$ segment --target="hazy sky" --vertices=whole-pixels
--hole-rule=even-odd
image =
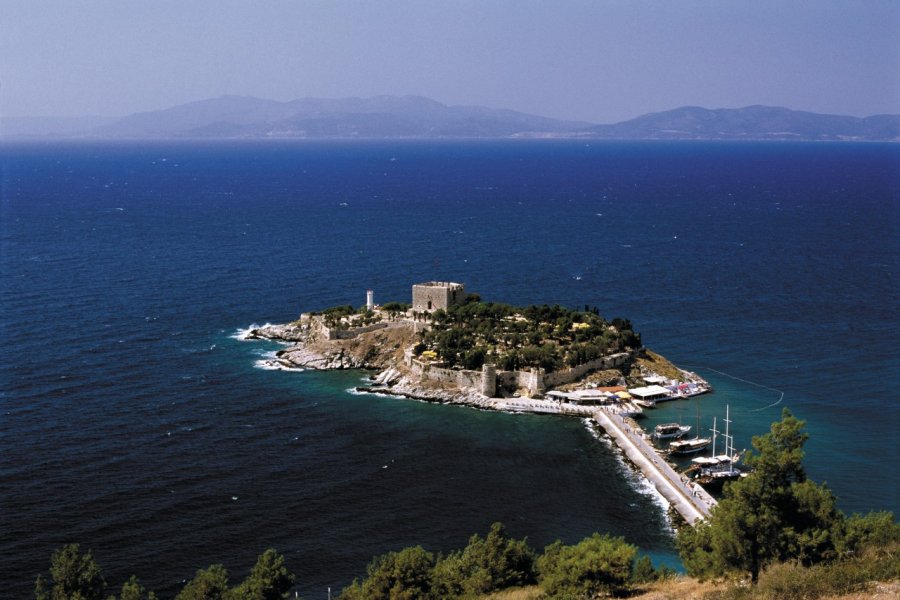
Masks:
[[[0,114],[7,116],[124,115],[227,94],[250,95],[274,99],[416,94],[450,104],[481,104],[555,117],[607,123],[686,104],[713,108],[765,104],[798,109],[860,116],[900,112],[900,0],[711,0],[707,1],[573,0],[460,0],[360,1],[338,0],[0,0]]]

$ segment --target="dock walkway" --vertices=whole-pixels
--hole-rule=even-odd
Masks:
[[[679,474],[658,454],[641,428],[633,425],[612,409],[561,402],[553,400],[539,400],[528,398],[491,398],[488,405],[493,409],[517,412],[544,413],[584,417],[590,418],[600,425],[659,492],[688,523],[692,524],[709,516],[711,507],[718,503],[700,485],[692,482],[685,476]]]
[[[593,413],[593,418],[612,438],[644,475],[689,524],[708,517],[712,506],[716,505],[717,501],[699,485],[691,482],[679,474],[660,456],[646,438],[642,430],[636,432],[628,422],[620,416],[597,408]]]

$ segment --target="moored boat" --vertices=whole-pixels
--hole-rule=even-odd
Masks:
[[[711,444],[711,439],[695,437],[687,440],[678,440],[671,442],[668,448],[669,455],[687,455],[696,453],[701,451]]]
[[[740,454],[736,454],[733,444],[733,437],[730,433],[729,407],[726,405],[726,429],[724,434],[725,442],[725,454],[715,455],[715,439],[718,434],[714,421],[713,430],[713,449],[711,455],[707,457],[699,457],[692,459],[693,468],[697,474],[695,479],[708,490],[720,493],[725,483],[747,475],[735,465],[740,461]]]
[[[667,439],[680,438],[691,430],[691,425],[682,425],[678,423],[664,423],[656,425],[653,435],[656,439]]]

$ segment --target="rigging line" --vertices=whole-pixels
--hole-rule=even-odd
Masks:
[[[773,391],[780,394],[779,399],[775,402],[761,408],[751,410],[751,412],[758,412],[779,405],[782,401],[785,395],[784,391],[768,386],[744,379],[718,370],[704,366],[693,366],[692,368],[704,369],[757,387]],[[688,367],[692,365],[684,365]]]

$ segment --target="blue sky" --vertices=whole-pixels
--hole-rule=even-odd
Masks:
[[[119,116],[227,94],[250,95],[274,99],[416,94],[450,104],[479,104],[562,118],[608,123],[678,106],[735,107],[757,104],[859,116],[900,112],[900,2],[893,0],[740,1],[486,0],[397,1],[301,0],[0,0],[0,113],[4,116]]]

